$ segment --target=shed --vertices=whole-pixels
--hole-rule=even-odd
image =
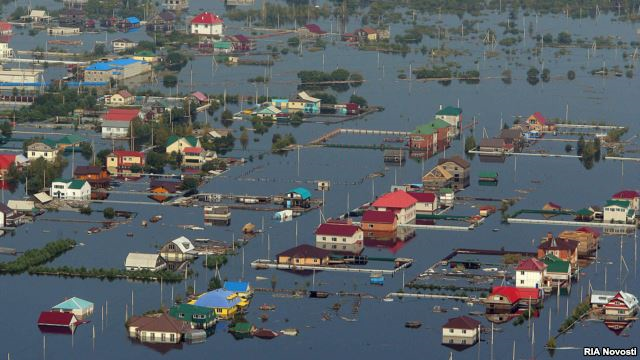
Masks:
[[[129,253],[126,259],[125,264],[125,268],[129,271],[142,270],[157,271],[166,268],[166,262],[157,254],[135,253]]]
[[[7,204],[8,207],[12,210],[17,212],[26,213],[32,213],[35,207],[35,206],[33,201],[25,200],[9,200]]]
[[[34,195],[34,196],[41,204],[45,204],[53,200],[53,199],[50,195],[45,192],[41,192]]]
[[[298,207],[303,207],[307,208],[310,207],[311,193],[308,189],[302,187],[298,187],[291,190],[285,194],[285,208]]]

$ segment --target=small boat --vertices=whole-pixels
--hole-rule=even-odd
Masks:
[[[148,226],[148,224],[146,220],[144,220],[141,222],[141,226],[146,227]]]
[[[407,328],[409,328],[416,329],[421,327],[422,323],[419,321],[407,321],[404,326]]]
[[[348,318],[344,316],[340,316],[341,319],[348,322],[354,322],[358,320],[354,318]]]
[[[270,317],[266,314],[261,314],[259,317],[260,320],[264,322],[266,322],[269,318]]]
[[[102,229],[98,227],[93,227],[89,229],[88,229],[87,233],[89,234],[93,234],[98,233],[102,231]]]
[[[330,295],[328,292],[320,291],[310,291],[309,293],[309,297],[312,298],[326,298]]]
[[[161,219],[162,221],[162,215],[156,215],[152,217],[151,217],[149,221],[153,223],[156,223],[160,221]]]
[[[501,230],[497,228],[495,228],[491,230],[494,232],[497,232]]]
[[[435,305],[432,310],[435,313],[443,313],[447,312],[447,309],[442,307],[438,305]]]
[[[263,339],[272,339],[278,336],[278,333],[272,330],[268,329],[260,328],[262,329],[258,329],[253,332],[253,336]]]
[[[327,313],[323,313],[321,317],[322,322],[323,321],[326,321],[331,319],[330,315]]]
[[[485,312],[481,311],[473,311],[469,312],[470,315],[475,316],[481,316],[485,315]]]
[[[128,237],[133,237],[134,235],[134,233],[133,232],[129,232],[125,235]]]
[[[392,302],[395,300],[391,297],[384,297],[382,300],[382,301],[387,302]]]
[[[452,307],[452,310],[455,311],[459,311],[461,310],[457,307]]]
[[[261,304],[263,305],[259,306],[259,310],[266,311],[272,311],[276,309],[276,307],[275,305],[265,304]]]
[[[197,231],[203,231],[204,229],[203,227],[193,226],[192,227],[191,225],[190,230]]]
[[[498,268],[494,267],[490,267],[492,268],[483,268],[482,270],[486,272],[494,272],[498,271]]]
[[[280,331],[283,335],[292,336],[297,336],[299,333],[298,329],[292,328],[287,328]]]

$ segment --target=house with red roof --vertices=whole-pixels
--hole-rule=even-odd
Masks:
[[[190,27],[190,33],[195,35],[206,36],[222,36],[223,30],[224,22],[222,18],[215,14],[206,11],[197,15],[191,20]]]
[[[623,190],[613,195],[611,199],[614,200],[628,201],[632,204],[631,205],[634,210],[639,211],[640,209],[640,193],[634,190]]]
[[[137,168],[142,169],[145,164],[145,155],[143,152],[120,150],[116,150],[106,156],[107,170],[111,175],[124,176],[128,176],[133,174],[132,170]]]
[[[634,316],[638,312],[639,304],[638,299],[633,294],[621,291],[619,291],[608,303],[604,305],[604,313],[609,316],[628,317]]]
[[[479,338],[480,328],[481,323],[473,318],[466,316],[459,316],[461,317],[451,318],[442,326],[442,337],[443,335],[442,344],[449,346],[453,346],[457,345],[462,347],[471,346],[478,342]]]
[[[311,245],[305,244],[300,245],[282,252],[276,255],[278,264],[300,265],[323,266],[329,264],[329,257],[332,252],[325,249],[321,249]]]
[[[182,149],[183,156],[182,163],[182,167],[195,168],[200,168],[204,164],[205,160],[205,150],[201,147],[186,147]]]
[[[315,24],[307,24],[302,27],[300,27],[297,31],[299,36],[303,38],[316,38],[321,37],[327,34],[327,32],[321,29],[319,25]]]
[[[237,53],[238,52],[245,52],[255,50],[257,44],[253,40],[244,35],[240,34],[228,36],[227,35],[226,40],[231,42],[233,52]]]
[[[386,211],[368,210],[363,213],[361,221],[361,227],[363,231],[367,232],[367,234],[377,232],[394,232],[397,227],[397,218],[396,213],[390,210]]]
[[[483,301],[487,308],[487,312],[504,311],[513,312],[522,307],[528,307],[530,300],[532,305],[537,304],[540,299],[540,289],[530,288],[522,288],[510,286],[497,286],[492,289],[492,291]]]
[[[7,173],[11,165],[15,163],[16,158],[16,154],[0,154],[0,179],[4,179],[4,177]]]
[[[409,195],[413,197],[417,201],[416,206],[416,213],[432,213],[439,208],[439,201],[438,197],[435,193],[431,192],[408,192]]]
[[[130,105],[134,104],[136,99],[134,95],[132,95],[129,91],[125,90],[121,90],[116,93],[112,95],[105,95],[105,104],[109,106],[123,106]]]
[[[73,328],[78,324],[78,320],[76,316],[71,312],[48,311],[44,311],[40,313],[37,323],[39,327],[40,326],[51,327],[56,327]]]
[[[102,139],[119,139],[128,137],[132,122],[140,116],[140,109],[135,109],[111,108],[101,117]]]
[[[0,35],[11,35],[12,33],[12,25],[7,22],[3,21],[0,21]]]
[[[383,195],[373,202],[372,206],[375,210],[382,211],[391,211],[395,213],[398,220],[398,224],[406,224],[415,220],[416,216],[416,208],[417,200],[406,192],[401,190],[397,190]]]
[[[535,258],[528,258],[520,262],[516,268],[516,287],[521,288],[534,288],[538,289],[542,288],[546,274],[547,265],[543,262]]]
[[[536,131],[540,132],[545,131],[551,131],[555,130],[555,124],[550,123],[540,112],[536,112],[530,116],[526,121],[529,131]]]
[[[316,247],[333,251],[347,252],[352,253],[360,253],[363,249],[364,237],[363,232],[360,227],[355,225],[350,221],[329,221],[321,225],[315,230],[316,242]]]

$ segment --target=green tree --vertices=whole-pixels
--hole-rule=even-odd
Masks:
[[[168,74],[163,76],[163,86],[168,88],[172,88],[176,86],[178,82],[178,77],[172,74]]]
[[[186,191],[192,190],[196,190],[197,189],[199,185],[199,181],[194,177],[187,177],[183,180],[182,185],[182,189]]]
[[[581,135],[578,141],[577,146],[577,154],[578,156],[582,156],[585,148],[585,141],[583,136]]]
[[[557,39],[558,43],[564,45],[570,45],[572,42],[572,38],[570,33],[563,31],[558,34]]]
[[[349,102],[354,103],[361,107],[367,107],[368,104],[366,99],[360,96],[354,94],[350,96]]]
[[[574,80],[576,76],[575,72],[573,70],[569,70],[567,73],[567,76],[568,80]]]
[[[249,140],[249,137],[247,129],[245,127],[242,132],[240,136],[240,142],[243,150],[246,150]]]
[[[290,37],[287,41],[288,46],[293,47],[298,47],[300,43],[300,39],[297,37]]]
[[[6,121],[1,124],[0,125],[0,130],[3,137],[9,138],[13,135],[12,134],[13,129],[11,123],[7,121]]]
[[[108,207],[103,210],[103,214],[104,218],[109,219],[113,219],[115,216],[115,211],[112,207]]]

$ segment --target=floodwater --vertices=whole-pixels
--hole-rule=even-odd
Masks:
[[[385,106],[385,111],[339,125],[352,128],[410,130],[429,120],[440,105],[461,105],[466,123],[477,117],[476,136],[497,134],[502,121],[539,111],[551,118],[564,118],[567,104],[572,121],[600,120],[630,127],[627,139],[638,133],[634,103],[640,94],[637,78],[594,78],[586,72],[601,65],[623,65],[622,51],[601,50],[587,63],[586,50],[573,48],[570,55],[556,58],[553,49],[545,49],[544,63],[558,79],[532,86],[524,80],[529,66],[541,66],[533,55],[520,55],[509,64],[505,57],[483,60],[480,40],[453,41],[451,46],[470,49],[473,55],[456,58],[465,71],[479,66],[482,76],[497,76],[506,68],[512,69],[514,78],[510,86],[497,79],[484,79],[475,86],[454,81],[448,86],[427,82],[397,80],[398,71],[420,66],[428,60],[420,53],[403,56],[380,54],[380,66],[376,52],[358,52],[337,41],[323,52],[305,52],[301,58],[290,53],[273,66],[269,95],[290,96],[296,92],[296,72],[303,69],[322,69],[329,70],[339,67],[362,73],[367,81],[355,91],[373,104]],[[162,357],[169,359],[205,357],[288,358],[299,353],[310,359],[413,357],[447,359],[451,350],[441,345],[441,326],[450,317],[483,310],[483,306],[431,300],[397,300],[390,303],[375,299],[363,299],[358,315],[351,315],[352,298],[304,299],[273,298],[269,293],[256,293],[246,319],[255,324],[277,330],[296,326],[301,335],[266,341],[255,339],[237,341],[225,331],[224,322],[206,342],[167,351]],[[0,356],[10,352],[12,359],[133,359],[161,357],[159,351],[130,342],[124,329],[125,307],[138,314],[171,302],[171,293],[182,296],[188,284],[202,291],[213,274],[196,262],[197,277],[173,286],[149,283],[71,279],[23,275],[0,277],[2,305],[0,312]],[[89,224],[61,223],[45,219],[102,219],[101,212],[87,216],[54,211],[0,239],[0,246],[26,250],[66,236],[83,244],[55,260],[51,265],[122,268],[128,252],[154,252],[160,244],[180,236],[231,241],[245,223],[265,224],[265,236],[254,237],[244,249],[245,265],[241,256],[231,257],[221,271],[223,279],[246,279],[256,287],[271,287],[270,281],[256,281],[256,276],[276,279],[278,289],[311,288],[311,276],[301,276],[279,271],[250,269],[249,261],[274,255],[299,243],[314,244],[313,230],[321,218],[316,210],[287,223],[275,223],[268,212],[234,211],[230,227],[206,227],[204,231],[182,230],[179,224],[203,225],[201,208],[177,208],[153,204],[143,195],[115,194],[109,199],[146,201],[147,205],[112,205],[117,209],[135,211],[139,214],[131,223],[100,234],[86,235]],[[381,151],[308,148],[297,154],[257,156],[270,149],[272,133],[293,133],[299,143],[305,143],[337,125],[305,124],[297,128],[275,125],[263,137],[251,135],[247,151],[234,150],[227,156],[244,157],[254,154],[254,161],[232,169],[199,189],[203,192],[267,195],[286,192],[302,181],[325,179],[335,183],[325,196],[324,216],[336,216],[361,204],[386,191],[393,185],[420,182],[423,163],[409,160],[403,167],[384,167]],[[638,188],[638,165],[603,160],[587,171],[578,160],[525,157],[508,159],[503,163],[482,163],[477,156],[472,161],[471,186],[460,195],[484,197],[523,197],[511,210],[540,208],[549,200],[573,209],[602,203],[621,188]],[[503,331],[494,333],[493,358],[509,358],[515,341],[517,358],[551,358],[543,346],[548,338],[548,312],[552,312],[552,334],[566,317],[567,301],[570,312],[591,284],[594,289],[604,289],[607,273],[607,290],[622,289],[639,294],[634,237],[605,236],[601,241],[600,264],[589,266],[569,296],[548,298],[539,318],[533,320],[534,342],[528,335],[527,325],[499,324]],[[365,249],[365,255],[411,257],[417,261],[403,274],[407,282],[456,247],[534,251],[532,240],[564,228],[538,225],[502,225],[498,213],[473,232],[417,231],[416,237],[396,248],[395,255],[383,247]],[[210,57],[198,57],[193,61],[194,91],[254,94],[255,88],[244,79],[264,74],[264,67],[220,67],[212,74]],[[73,336],[40,333],[36,325],[38,313],[73,295],[95,302],[97,308],[89,324],[80,326]],[[637,345],[638,327],[630,326],[627,337],[615,335],[600,322],[585,322],[558,339],[558,346],[580,349],[556,351],[555,358],[580,358],[583,346],[629,347]],[[561,16],[539,17],[538,27],[554,34],[565,29],[591,37],[596,34],[615,34],[628,42],[636,39],[636,27],[601,16],[599,20],[566,20]],[[384,287],[373,287],[366,275],[319,272],[315,275],[316,289],[330,291],[361,291],[379,297],[402,288],[402,274],[386,278]],[[455,355],[454,359],[491,358],[491,344],[485,334],[482,343]],[[27,50],[46,41],[44,33],[32,38],[25,34],[13,36],[12,47]],[[478,187],[476,174],[482,170],[499,172],[498,187]],[[380,144],[380,137],[339,136],[332,141]],[[264,302],[278,306],[265,324],[260,324],[258,306]],[[346,321],[334,315],[326,322],[320,318],[336,302],[342,303],[341,315],[358,321]],[[507,13],[485,15],[481,30],[507,18]],[[180,73],[181,89],[190,88],[190,65]],[[161,213],[164,220],[142,229],[140,221]],[[404,328],[404,321],[419,320],[424,325],[416,331]],[[146,180],[121,186],[118,190],[144,189]],[[461,308],[444,314],[431,312],[433,305]],[[445,155],[462,154],[462,143],[457,140]],[[563,153],[564,144],[543,144],[550,152]],[[442,17],[449,27],[459,26],[459,17]],[[24,192],[4,193],[4,200],[22,198]],[[386,176],[360,182],[368,174],[381,171]],[[424,162],[424,170],[432,168],[442,154]],[[569,69],[577,72],[576,80],[570,82],[563,78]],[[147,36],[142,33],[114,34],[138,39]],[[202,1],[192,3],[192,9],[211,8]],[[86,35],[86,42],[102,40],[104,35]],[[626,265],[620,273],[620,240]],[[352,90],[337,95],[340,101],[346,101]],[[351,19],[349,31],[357,27],[360,19]],[[287,37],[273,39],[281,49]],[[222,12],[222,4],[216,1],[212,10]],[[238,128],[248,123],[235,122],[233,128],[239,136]],[[47,75],[59,73],[61,68],[49,68]],[[112,145],[95,139],[100,148]],[[438,42],[424,38],[430,48]],[[257,87],[262,96],[267,90],[261,85]],[[108,308],[102,320],[101,307]],[[78,156],[75,163],[87,162]],[[269,42],[258,43],[263,49]]]

